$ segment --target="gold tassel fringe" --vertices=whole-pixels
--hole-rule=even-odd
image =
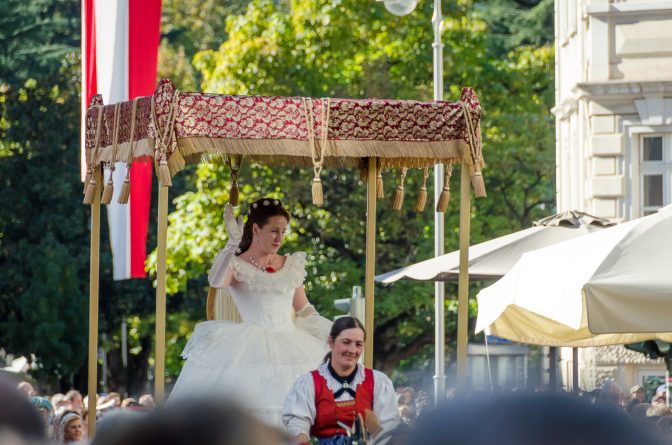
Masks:
[[[436,212],[441,213],[445,212],[447,210],[450,200],[450,188],[449,184],[445,184],[440,195],[438,203],[437,202]]]
[[[414,208],[415,212],[423,212],[425,208],[427,200],[427,189],[426,185],[427,179],[429,175],[429,170],[427,167],[423,169],[423,179],[420,191],[419,191]]]
[[[128,176],[127,176],[123,183],[117,202],[120,204],[127,204],[129,200],[130,196],[130,180]]]
[[[96,184],[94,180],[92,178],[92,180],[88,182],[86,188],[84,196],[83,203],[89,205],[93,203],[95,191],[96,189]]]
[[[487,195],[485,188],[484,181],[481,171],[476,171],[471,177],[472,185],[474,189],[475,197],[478,198],[486,197]]]
[[[172,186],[172,182],[169,168],[168,163],[164,160],[160,160],[158,168],[158,176],[160,185],[169,187]]]
[[[425,208],[427,200],[427,192],[426,187],[422,187],[418,194],[414,208],[415,212],[423,212]]]
[[[324,200],[322,183],[320,178],[314,178],[312,185],[312,200],[313,204],[317,206],[321,206],[324,204]]]
[[[111,203],[112,198],[114,189],[114,185],[112,179],[112,171],[110,174],[110,180],[105,184],[101,200],[101,204],[108,205]]]
[[[239,202],[239,188],[237,183],[233,182],[230,189],[229,194],[229,204],[232,206],[238,206]]]
[[[447,210],[450,200],[450,180],[452,173],[453,168],[452,163],[445,163],[444,166],[444,183],[442,191],[440,195],[439,200],[436,207],[436,212],[441,213],[445,212]]]
[[[404,197],[404,184],[407,172],[407,168],[402,168],[400,173],[400,177],[399,184],[395,190],[392,199],[392,210],[400,211],[403,205]]]
[[[384,198],[384,187],[382,173],[380,169],[379,169],[377,173],[376,182],[376,195],[378,199],[380,199]]]
[[[88,185],[91,180],[92,175],[92,171],[89,169],[87,169],[87,171],[84,182],[83,193],[84,194],[86,193],[88,186]]]

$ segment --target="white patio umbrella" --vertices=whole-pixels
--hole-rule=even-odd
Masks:
[[[553,346],[594,346],[629,343],[650,339],[672,340],[672,206],[651,215],[524,254],[515,266],[501,279],[478,294],[478,315],[476,333],[488,328],[490,334],[520,342]]]
[[[469,280],[474,281],[493,281],[499,279],[511,269],[524,253],[612,226],[614,222],[577,211],[565,211],[534,222],[534,226],[469,247]],[[420,281],[457,281],[459,277],[459,249],[452,252],[391,271],[374,277],[378,283],[390,284],[401,279],[408,279]]]

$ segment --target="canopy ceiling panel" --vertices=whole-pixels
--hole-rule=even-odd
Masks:
[[[448,163],[465,161],[472,173],[479,175],[483,165],[480,134],[481,107],[476,94],[469,88],[463,89],[460,102],[426,102],[392,100],[316,99],[297,97],[231,96],[177,91],[169,80],[162,80],[153,96],[111,105],[103,105],[99,96],[93,99],[87,112],[86,152],[89,169],[111,161],[126,162],[151,155],[159,165],[166,163],[172,176],[188,162],[196,162],[207,155],[241,155],[249,161],[272,165],[301,166],[360,166],[366,157],[378,157],[380,168],[425,167],[441,162]]]

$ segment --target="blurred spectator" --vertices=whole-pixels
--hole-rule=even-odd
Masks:
[[[662,405],[658,404],[659,405],[653,405],[649,407],[646,413],[647,417],[653,417],[658,418],[670,415],[672,415],[672,409],[666,405]]]
[[[417,431],[408,444],[439,445],[457,444],[462,445],[611,445],[660,445],[659,439],[637,425],[622,411],[617,411],[602,405],[591,405],[578,398],[558,393],[541,393],[535,394],[513,393],[503,396],[474,398],[453,402],[430,412],[417,420]]]
[[[68,408],[82,415],[81,414],[84,407],[83,400],[81,393],[78,390],[72,389],[65,394],[65,398],[69,401],[70,407]]]
[[[401,419],[402,422],[410,426],[414,424],[415,420],[415,416],[413,412],[409,406],[405,405],[400,405],[399,408],[399,412]]]
[[[639,421],[645,420],[647,416],[647,411],[652,405],[648,403],[641,403],[632,407],[630,414],[634,420]]]
[[[141,396],[139,400],[139,404],[148,409],[152,409],[156,407],[155,402],[153,396],[150,394],[145,394]]]
[[[118,422],[118,426],[109,425],[97,433],[92,445],[237,445],[266,445],[291,444],[290,439],[285,433],[260,422],[247,412],[230,403],[218,400],[182,399],[179,404],[168,404],[144,415],[135,417],[134,421]],[[121,419],[123,415],[129,416],[129,412],[121,411],[100,422],[108,422],[112,419]]]
[[[623,397],[622,390],[618,384],[612,380],[607,380],[602,386],[599,391],[597,402],[606,405],[617,407],[621,408]]]
[[[77,412],[71,410],[67,410],[58,417],[55,432],[55,438],[58,444],[62,444],[82,442],[84,436],[82,418]]]
[[[47,437],[52,437],[52,430],[51,425],[53,413],[53,408],[51,404],[48,399],[44,397],[34,396],[29,400],[41,415],[43,419],[44,423],[44,430]]]
[[[26,381],[23,381],[17,385],[17,389],[22,393],[25,394],[28,399],[32,397],[37,395],[32,384]]]
[[[3,442],[8,441],[11,435],[19,436],[22,440],[39,442],[46,440],[46,435],[41,416],[27,398],[25,390],[18,390],[16,384],[0,374],[0,432],[3,432]]]
[[[141,406],[137,401],[135,398],[130,397],[123,400],[120,407],[123,409],[141,407]]]
[[[51,403],[53,407],[55,416],[59,416],[65,411],[70,410],[70,402],[63,393],[55,393],[51,398]]]
[[[645,392],[644,388],[639,385],[634,385],[630,390],[630,396],[631,400],[636,400],[640,403],[646,402],[645,401]]]

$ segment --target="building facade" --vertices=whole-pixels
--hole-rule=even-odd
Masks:
[[[646,215],[672,202],[672,1],[656,0],[555,0],[556,57],[556,105],[552,111],[556,118],[556,170],[558,211],[577,209],[602,217],[623,221]],[[665,369],[661,363],[629,359],[628,363],[616,364],[612,357],[626,357],[617,347],[610,352],[584,351],[581,355],[580,386],[591,389],[607,378],[614,378],[623,386],[642,384],[643,372],[656,374]],[[572,355],[563,350],[561,367],[566,367]]]

